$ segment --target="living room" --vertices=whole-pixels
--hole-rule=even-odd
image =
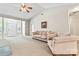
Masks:
[[[78,14],[79,10],[78,8],[79,4],[77,3],[0,3],[0,36],[1,40],[0,45],[1,43],[0,48],[1,46],[0,51],[0,56],[61,56],[59,55],[64,56],[62,55],[67,56],[65,55],[70,56],[78,56],[79,54],[78,44],[79,38],[79,31],[78,33],[79,25],[78,27],[79,12]],[[76,18],[76,22],[75,20]]]

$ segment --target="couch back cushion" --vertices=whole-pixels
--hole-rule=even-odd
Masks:
[[[58,37],[63,36],[70,36],[72,34],[68,33],[59,33],[58,31],[57,35],[58,33]]]
[[[33,32],[33,35],[41,35],[41,32],[39,31],[35,31],[37,32]]]
[[[53,38],[58,36],[56,32],[48,32],[47,34],[47,38],[48,40],[52,40]]]

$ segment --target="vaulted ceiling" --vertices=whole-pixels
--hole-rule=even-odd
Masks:
[[[19,11],[20,9],[21,4],[19,3],[0,3],[0,14],[11,16],[19,17],[20,18],[29,19],[35,15],[43,10],[44,9],[40,6],[36,4],[29,4],[27,5],[32,6],[33,9],[29,12],[31,13],[26,13],[28,12],[24,13]]]
[[[27,20],[33,17],[38,14],[45,9],[50,8],[62,6],[67,5],[67,6],[70,5],[75,5],[73,4],[68,4],[64,3],[66,4],[62,3],[64,4],[60,3],[62,4],[56,3],[37,3],[39,4],[35,3],[26,3],[27,5],[32,7],[33,9],[29,12],[31,13],[26,13],[28,12],[24,13],[19,11],[21,3],[0,3],[0,14],[5,15],[12,16],[25,19]]]

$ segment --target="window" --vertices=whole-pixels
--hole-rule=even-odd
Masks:
[[[22,32],[22,28],[21,25],[22,25],[21,22],[22,24],[21,20],[17,20],[17,34],[22,34],[21,30]]]
[[[7,18],[4,18],[4,32],[6,36],[8,35],[9,36],[13,36],[22,35],[22,27],[24,28],[24,27],[23,23],[24,25],[24,22],[20,20],[11,19]],[[23,30],[24,30],[25,29],[23,29]],[[22,26],[22,25],[23,25],[23,26]]]
[[[2,17],[0,17],[0,35],[2,35]]]
[[[22,33],[25,37],[25,21],[22,21]]]
[[[0,17],[0,38],[5,38],[10,36],[11,37],[19,35],[24,35],[25,37],[25,21],[18,20],[7,18]]]
[[[3,32],[2,27],[2,17],[0,17],[0,38],[2,39],[3,38],[2,35]]]

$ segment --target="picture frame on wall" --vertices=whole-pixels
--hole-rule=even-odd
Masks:
[[[47,28],[47,21],[43,21],[42,23],[41,21],[41,28]]]

